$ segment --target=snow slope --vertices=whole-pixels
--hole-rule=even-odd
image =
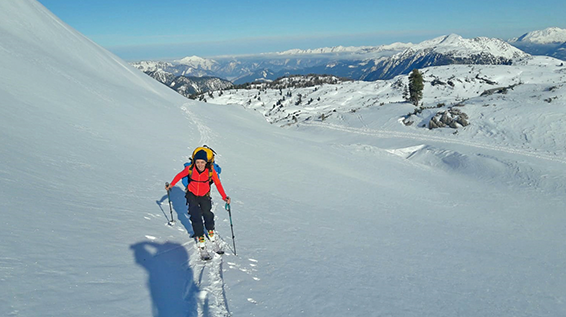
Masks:
[[[523,132],[525,136],[553,139],[557,143],[537,142],[530,148],[520,148],[527,143],[514,138],[498,143],[503,131],[522,131],[516,120],[493,121],[493,138],[476,137],[484,128],[472,135],[400,125],[398,108],[366,108],[344,116],[342,122],[321,122],[283,128],[266,123],[263,115],[241,106],[217,105],[189,101],[136,70],[65,25],[34,0],[0,2],[0,146],[0,207],[3,217],[0,227],[0,316],[524,316],[558,316],[566,314],[565,232],[566,168],[559,144],[564,140],[563,124],[549,129],[541,124]],[[219,233],[227,243],[228,253],[204,265],[196,257],[181,186],[170,192],[176,226],[167,226],[169,208],[163,187],[180,169],[194,146],[210,144],[219,154],[224,187],[233,199],[232,208],[238,255],[231,254],[230,226],[216,190],[212,192]],[[515,115],[543,122],[550,119],[532,115],[532,108],[543,104],[528,102],[529,107],[514,107]],[[559,112],[552,122],[564,122],[564,98],[549,103]],[[405,114],[410,105],[398,104]]]
[[[409,48],[407,52],[398,53],[399,56],[408,55],[414,52],[433,50],[438,53],[447,55],[448,54],[458,57],[467,57],[484,53],[488,53],[497,57],[503,57],[509,59],[515,59],[527,57],[529,55],[503,41],[498,39],[483,37],[479,37],[471,39],[465,39],[456,34],[450,34],[450,35],[438,37],[430,40],[424,41]]]
[[[452,65],[426,68],[421,70],[425,82],[421,106],[424,110],[415,116],[415,107],[407,103],[403,95],[408,83],[408,76],[402,75],[390,80],[367,82],[348,81],[337,84],[319,85],[294,89],[267,89],[268,84],[258,84],[249,89],[218,91],[206,96],[208,102],[241,106],[261,113],[267,122],[282,126],[298,123],[324,122],[358,128],[386,129],[406,133],[416,132],[427,134],[421,127],[427,127],[432,116],[455,107],[469,115],[470,126],[460,130],[444,129],[433,133],[451,134],[455,132],[465,137],[458,142],[466,142],[468,138],[486,143],[508,147],[516,146],[536,152],[546,152],[557,158],[566,154],[563,122],[566,111],[564,107],[566,96],[566,69],[559,59],[537,56],[517,62],[517,65]],[[414,123],[413,127],[402,126],[400,118]]]
[[[520,42],[538,44],[562,43],[566,42],[566,29],[562,29],[557,27],[551,27],[543,30],[538,30],[530,32],[524,34],[518,38],[514,38],[509,40],[510,43]]]
[[[5,1],[0,4],[0,57],[2,72],[0,79],[0,180],[0,209],[3,217],[0,234],[0,316],[56,316],[151,315],[151,303],[146,285],[146,271],[137,266],[130,246],[147,240],[144,235],[155,228],[166,230],[144,218],[161,212],[155,202],[161,195],[163,184],[177,165],[171,161],[186,154],[189,142],[199,142],[198,132],[179,108],[186,100],[98,46],[60,21],[35,1]]]

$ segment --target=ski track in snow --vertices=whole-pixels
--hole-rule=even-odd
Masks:
[[[210,245],[206,246],[213,259],[207,261],[201,260],[198,250],[195,243],[194,239],[189,240],[176,247],[156,253],[152,257],[157,257],[176,250],[180,248],[185,248],[189,254],[189,262],[182,265],[188,265],[193,273],[192,280],[188,281],[187,285],[192,285],[192,281],[198,288],[196,301],[198,306],[197,311],[199,317],[227,317],[232,316],[228,308],[227,299],[225,291],[223,275],[223,256],[215,253]],[[173,229],[186,233],[185,229],[177,228],[174,226],[169,226]],[[146,238],[153,241],[157,238],[146,234]],[[226,248],[226,242],[221,241],[224,251]],[[189,289],[186,293],[190,293]]]
[[[186,115],[198,129],[200,136],[199,145],[209,144],[211,141],[212,132],[210,128],[203,124],[198,120],[195,119],[195,115],[189,110],[190,104],[186,103],[181,108],[185,113]]]
[[[183,244],[183,246],[190,245],[192,250],[188,250],[190,254],[190,259],[188,264],[192,270],[193,274],[193,280],[199,289],[197,301],[198,305],[197,310],[199,317],[224,317],[231,316],[228,307],[224,284],[223,273],[223,256],[215,253],[212,249],[212,245],[207,245],[207,249],[212,256],[212,260],[204,261],[202,260],[194,242],[191,238],[191,241]],[[198,120],[196,120],[194,114],[189,110],[190,104],[186,103],[181,108],[185,113],[188,119],[197,127],[200,137],[198,146],[211,143],[213,134],[210,128],[203,124]],[[223,250],[226,250],[226,243],[221,241]],[[216,204],[213,204],[213,212],[216,213]]]
[[[189,264],[193,271],[193,279],[199,288],[200,292],[198,300],[198,317],[212,316],[217,317],[231,316],[228,307],[224,284],[223,273],[223,255],[216,254],[212,249],[211,243],[207,243],[207,250],[212,255],[212,259],[208,261],[202,261],[193,239],[193,249],[190,257]],[[219,237],[222,249],[226,251],[226,243]],[[213,204],[212,210],[216,215],[216,204]]]
[[[212,259],[207,261],[201,260],[195,243],[193,238],[179,246],[154,254],[153,258],[175,250],[182,247],[186,249],[190,255],[189,262],[184,264],[189,266],[193,273],[193,280],[195,284],[199,289],[196,300],[198,305],[197,310],[199,317],[227,317],[232,316],[228,309],[226,294],[224,290],[223,269],[223,263],[222,256],[211,251]],[[192,285],[192,283],[187,283],[187,285]]]
[[[400,138],[417,140],[427,142],[433,141],[448,144],[456,144],[489,150],[497,151],[537,158],[566,164],[566,158],[539,153],[535,153],[525,150],[516,149],[508,147],[497,146],[476,142],[472,142],[460,139],[456,140],[452,140],[444,137],[429,135],[424,136],[419,134],[406,132],[400,132],[385,130],[376,130],[364,128],[357,128],[337,125],[332,123],[312,122],[303,122],[302,124],[306,126],[311,126],[325,128],[345,132],[359,134],[361,135],[374,136],[385,138],[393,137]]]
[[[189,264],[193,271],[193,278],[199,290],[198,301],[198,317],[211,316],[231,316],[228,309],[227,300],[224,288],[223,271],[223,260],[221,255],[215,253],[209,249],[212,256],[211,260],[205,261],[201,260],[198,251],[194,242],[191,243],[192,249]]]

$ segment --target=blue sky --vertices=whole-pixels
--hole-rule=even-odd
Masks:
[[[163,0],[38,0],[46,7],[65,22],[102,46],[129,61],[145,59],[173,59],[193,55],[208,57],[223,55],[237,55],[279,51],[297,48],[303,49],[342,45],[347,46],[373,46],[398,42],[409,42],[416,43],[453,32],[467,38],[483,36],[507,39],[519,36],[527,32],[552,27],[566,28],[566,1],[562,0],[468,1],[401,0],[393,1],[349,0],[289,0],[285,1]]]

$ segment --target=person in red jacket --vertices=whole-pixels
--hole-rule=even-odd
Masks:
[[[212,206],[210,194],[211,188],[211,181],[214,183],[223,199],[226,203],[230,204],[230,198],[226,195],[217,173],[214,169],[207,161],[207,154],[204,150],[200,150],[195,154],[193,159],[194,165],[187,166],[184,170],[177,174],[168,186],[166,186],[166,190],[170,190],[176,183],[184,177],[189,177],[189,181],[186,193],[187,202],[189,206],[188,211],[194,234],[197,240],[199,248],[204,248],[205,241],[204,230],[206,228],[210,240],[215,241],[214,228],[215,230],[214,214],[211,210]],[[204,228],[203,225],[203,218],[204,220]]]

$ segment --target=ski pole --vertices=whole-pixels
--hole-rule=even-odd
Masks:
[[[170,196],[169,189],[167,189],[167,193],[168,199],[170,210],[171,220],[169,222],[170,225],[175,223],[175,220],[173,219],[172,208]],[[166,187],[169,187],[169,183],[167,182],[165,183]]]
[[[225,209],[228,211],[229,215],[231,229],[232,235],[233,245],[234,251],[234,255],[236,255],[236,250],[235,239],[233,227],[231,212],[230,204],[228,203],[225,204]]]

